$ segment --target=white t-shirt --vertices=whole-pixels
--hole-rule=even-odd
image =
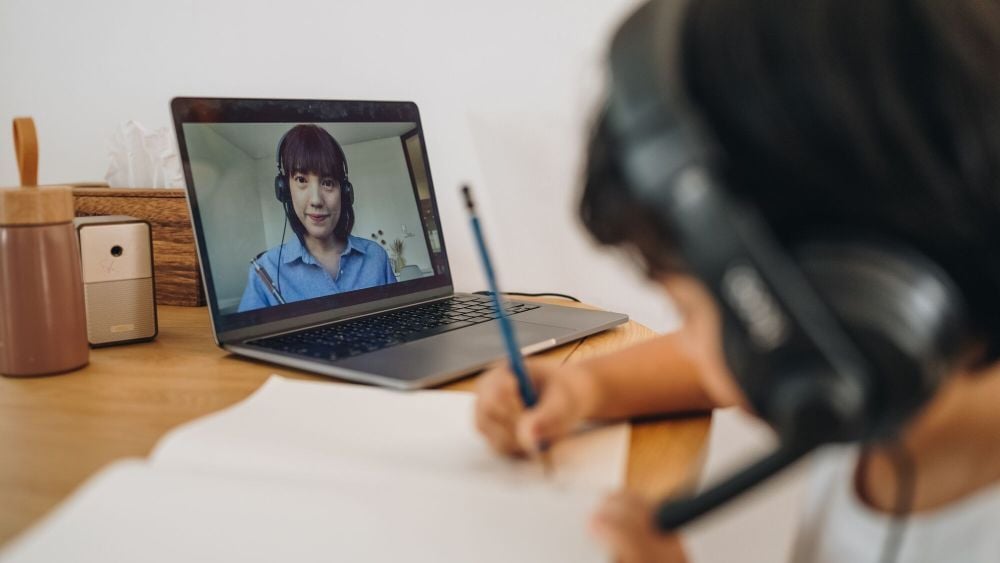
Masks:
[[[685,529],[682,536],[691,563],[878,563],[891,526],[891,518],[867,507],[855,493],[853,475],[858,456],[858,447],[839,446],[824,448],[797,465]],[[900,563],[1000,563],[1000,484],[960,500],[939,510],[914,514],[908,518],[896,559]],[[774,448],[778,442],[769,428],[758,420],[736,409],[719,409],[714,412],[704,469],[700,480],[701,487],[722,478]]]
[[[857,447],[841,447],[819,453],[813,466],[792,561],[807,563],[878,562],[892,525],[892,517],[869,508],[858,496],[854,484],[855,468],[859,454]],[[995,485],[939,509],[910,515],[907,519],[895,560],[901,563],[939,563],[943,562],[1000,563],[1000,485]]]

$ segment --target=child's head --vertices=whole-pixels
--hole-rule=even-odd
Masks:
[[[294,127],[285,135],[279,146],[278,159],[281,173],[285,176],[288,188],[288,203],[286,210],[291,227],[299,238],[310,237],[324,240],[333,237],[339,240],[345,240],[353,228],[354,216],[352,196],[345,187],[349,184],[346,161],[340,146],[330,133],[318,126],[302,124]]]
[[[692,0],[683,30],[683,72],[690,98],[725,152],[723,178],[731,192],[754,203],[780,241],[790,247],[820,234],[844,232],[899,240],[927,255],[950,274],[969,305],[972,327],[985,346],[981,363],[1000,361],[1000,169],[1000,76],[991,65],[1000,58],[1000,5],[976,0],[871,2],[771,0]],[[633,248],[653,277],[675,285],[687,279],[671,245],[671,225],[664,224],[625,189],[597,181],[588,185],[581,204],[581,218],[599,241]],[[679,303],[692,316],[712,323],[712,301],[708,293],[681,289]],[[693,336],[714,340],[695,347],[718,357],[718,322]]]

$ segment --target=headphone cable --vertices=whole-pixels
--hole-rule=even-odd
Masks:
[[[287,207],[286,209],[284,226],[283,227],[281,243],[279,247],[278,262],[276,270],[276,275],[277,293],[281,296],[280,279],[281,259],[282,255],[284,242],[288,224],[288,220]]]
[[[886,539],[883,544],[882,551],[879,561],[883,563],[895,563],[898,559],[901,546],[915,494],[916,470],[912,455],[901,442],[895,442],[889,449],[890,457],[896,476],[896,501]]]

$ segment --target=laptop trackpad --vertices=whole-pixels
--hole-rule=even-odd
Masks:
[[[406,381],[418,379],[433,375],[437,376],[467,372],[473,367],[481,367],[491,362],[504,359],[506,354],[497,320],[484,323],[336,362],[335,366],[373,373]],[[516,321],[512,320],[521,348],[548,342],[551,346],[553,340],[567,335],[572,329]]]

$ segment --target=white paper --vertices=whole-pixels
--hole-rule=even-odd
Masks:
[[[555,476],[545,477],[536,461],[513,462],[490,452],[473,430],[471,394],[437,391],[403,393],[352,385],[288,380],[274,376],[250,398],[233,407],[177,428],[160,441],[149,462],[135,460],[117,463],[88,482],[41,524],[11,544],[0,557],[3,562],[80,561],[84,562],[179,561],[346,561],[493,562],[606,561],[608,556],[588,537],[585,524],[605,492],[623,484],[629,434],[627,425],[603,428],[573,437],[553,448]]]
[[[597,500],[596,495],[568,494],[533,486],[520,489],[500,488],[441,480],[429,481],[422,487],[394,487],[392,482],[370,479],[347,483],[334,480],[322,483],[234,477],[153,467],[139,462],[123,462],[104,472],[78,494],[50,520],[46,528],[13,546],[4,562],[133,562],[158,563],[239,561],[243,563],[304,562],[538,562],[607,562],[600,549],[587,536],[585,523]]]
[[[151,456],[156,464],[245,473],[319,478],[339,472],[385,471],[394,474],[432,473],[462,479],[484,479],[519,484],[529,480],[551,480],[561,485],[608,491],[624,484],[629,440],[629,426],[622,424],[594,429],[557,443],[550,452],[555,474],[544,478],[541,463],[529,460],[512,460],[492,452],[474,429],[474,395],[465,392],[435,391],[400,392],[348,384],[301,381],[272,376],[255,394],[242,403],[171,431],[161,440]]]

